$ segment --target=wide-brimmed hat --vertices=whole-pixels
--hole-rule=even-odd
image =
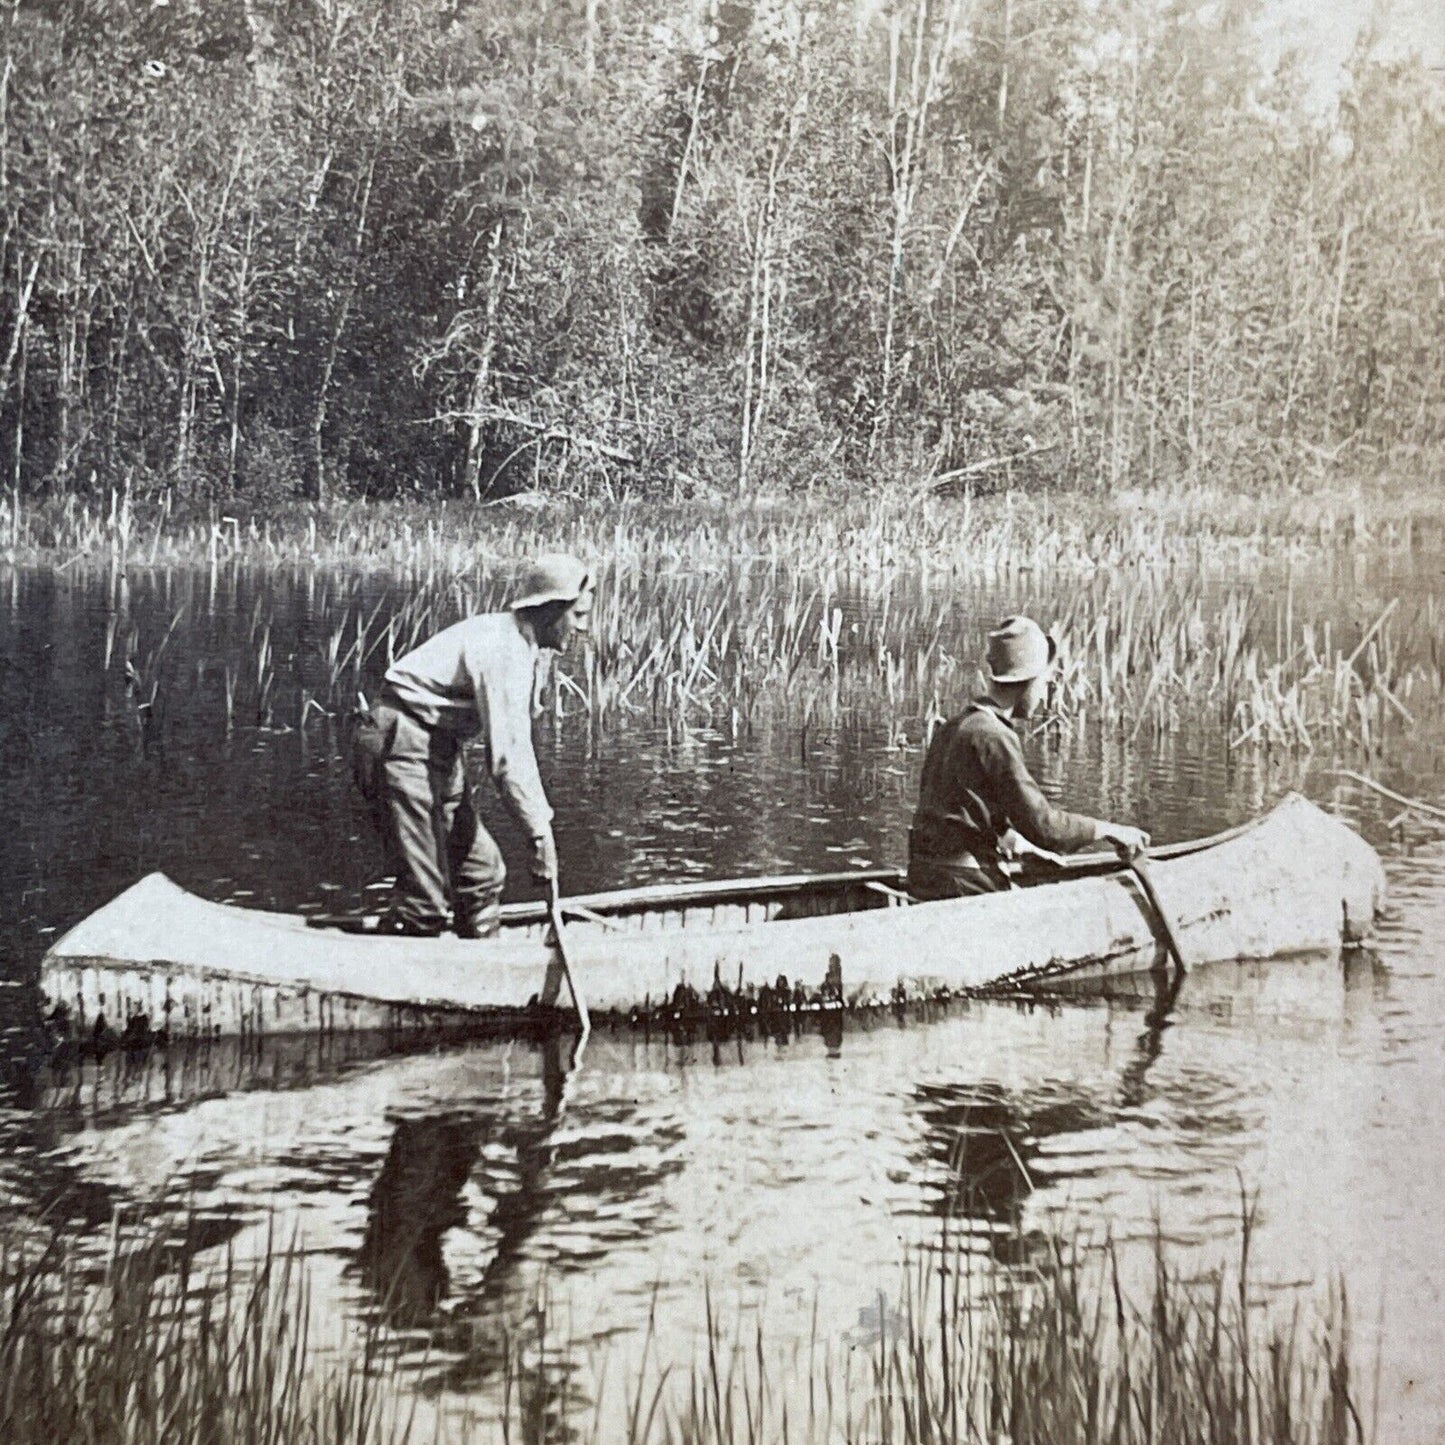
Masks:
[[[990,679],[1001,684],[1027,682],[1044,672],[1057,655],[1056,643],[1036,622],[1026,616],[1014,616],[1004,620],[988,636],[986,663]]]
[[[507,605],[513,611],[561,601],[574,602],[593,584],[590,573],[581,561],[571,555],[558,553],[539,556],[530,563],[518,580],[516,592]]]

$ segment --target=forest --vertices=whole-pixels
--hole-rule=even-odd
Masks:
[[[1340,90],[1325,100],[1291,57],[1262,66],[1254,0],[567,0],[6,0],[0,73],[0,480],[12,500],[125,493],[260,510],[291,497],[496,497],[531,488],[580,496],[744,497],[804,490],[1222,482],[1236,488],[1295,483],[1335,466],[1433,467],[1445,432],[1445,82],[1417,61],[1380,62],[1363,34]]]

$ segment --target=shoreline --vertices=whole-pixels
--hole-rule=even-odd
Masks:
[[[1261,494],[1216,485],[1104,491],[1066,488],[938,495],[893,487],[874,494],[763,496],[730,501],[588,500],[529,492],[496,501],[348,501],[263,507],[171,505],[168,494],[144,499],[116,490],[85,500],[0,501],[0,568],[216,567],[221,563],[458,574],[548,548],[567,547],[592,556],[655,560],[681,569],[743,564],[776,569],[802,558],[788,555],[797,548],[839,572],[886,575],[917,568],[980,578],[1045,567],[1077,574],[1107,568],[1186,566],[1209,568],[1322,558],[1352,547],[1389,552],[1445,543],[1445,500],[1430,469],[1415,477],[1339,477],[1316,491],[1281,489]]]

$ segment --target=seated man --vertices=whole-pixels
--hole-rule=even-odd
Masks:
[[[441,631],[395,662],[386,673],[381,701],[360,719],[355,741],[355,776],[383,839],[388,869],[395,879],[392,908],[381,924],[383,931],[418,936],[438,935],[451,921],[459,937],[482,937],[496,932],[505,868],[500,850],[479,821],[470,796],[463,760],[463,740],[480,732],[490,777],[533,848],[532,875],[537,882],[555,883],[557,868],[551,809],[541,783],[531,737],[531,708],[539,649],[564,650],[574,633],[587,630],[592,602],[591,580],[583,563],[566,555],[542,556],[527,569],[507,611],[469,617]]]
[[[1036,850],[1067,852],[1092,842],[1107,841],[1131,851],[1148,847],[1148,835],[1138,829],[1069,812],[1050,804],[1028,770],[1013,720],[1031,717],[1043,703],[1056,657],[1055,644],[1031,618],[1011,617],[989,635],[986,663],[988,688],[961,713],[936,728],[923,763],[919,801],[909,836],[909,891],[919,901],[963,896],[1008,888],[1009,882],[1001,867],[1000,846],[1012,830]]]

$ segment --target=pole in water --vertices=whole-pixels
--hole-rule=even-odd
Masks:
[[[553,879],[549,886],[549,916],[555,945],[576,1011],[581,1029],[578,1050],[590,1032],[590,1016],[585,999],[578,985],[569,955],[557,881]]]
[[[1121,848],[1119,852],[1121,858],[1134,875],[1162,931],[1167,951],[1171,957],[1180,976],[1187,972],[1184,957],[1170,917],[1163,905],[1156,890],[1148,864],[1147,855],[1143,850],[1135,852]]]

